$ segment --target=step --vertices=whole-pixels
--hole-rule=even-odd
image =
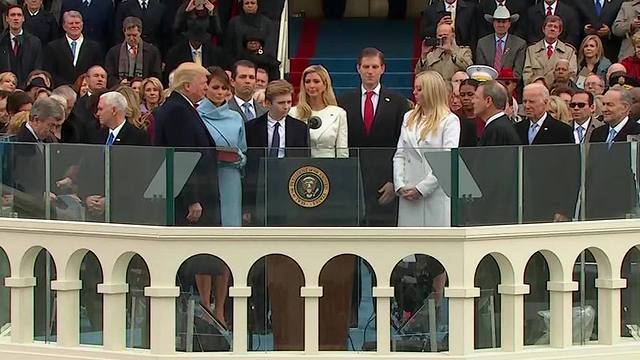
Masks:
[[[292,69],[295,67],[294,63],[302,62],[306,64],[319,64],[324,66],[330,73],[339,72],[351,72],[356,70],[357,58],[313,58],[309,59],[299,58],[291,58]],[[385,58],[385,72],[410,72],[414,70],[414,66],[416,59],[412,58]]]
[[[406,87],[411,85],[413,80],[413,72],[386,72],[383,76],[383,83],[389,87]],[[348,86],[356,87],[360,82],[360,77],[357,72],[351,71],[353,72],[330,72],[331,79],[334,87],[350,87]],[[290,78],[293,79],[301,79],[301,72],[292,72]],[[295,84],[299,86],[299,83]]]

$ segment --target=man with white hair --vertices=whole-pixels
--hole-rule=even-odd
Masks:
[[[96,114],[101,125],[109,130],[107,137],[103,143],[107,145],[148,145],[148,136],[144,131],[133,126],[127,121],[125,116],[128,104],[126,98],[120,93],[114,91],[108,92],[100,96]]]
[[[521,139],[523,144],[529,145],[540,144],[560,144],[564,143],[569,144],[574,142],[573,133],[571,127],[551,117],[547,112],[547,105],[550,97],[548,89],[544,85],[535,83],[525,86],[523,93],[523,103],[527,119],[515,124],[516,129]]]

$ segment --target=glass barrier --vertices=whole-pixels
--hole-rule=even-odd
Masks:
[[[10,266],[8,258],[6,254],[2,248],[0,248],[0,337],[10,335],[10,289],[4,285],[4,279],[10,276]]]
[[[524,296],[524,345],[546,345],[550,344],[550,321],[551,317],[550,306],[550,294],[547,288],[547,283],[550,279],[550,274],[548,265],[545,257],[540,252],[536,252],[529,260],[525,268],[524,283],[530,285],[530,293]]]
[[[129,290],[127,293],[127,317],[126,315],[127,326],[126,345],[130,348],[135,348],[150,349],[150,299],[144,295],[144,288],[150,286],[150,275],[148,267],[143,258],[136,254],[130,261],[127,271],[127,276],[126,281],[129,286]]]
[[[475,315],[475,349],[494,348],[499,348],[501,344],[501,297],[498,291],[498,287],[501,282],[501,275],[499,267],[496,261],[492,255],[487,255],[482,260],[477,267],[474,282],[475,287],[480,288],[480,297],[474,299]]]
[[[36,258],[34,265],[34,276],[36,279],[36,285],[34,289],[34,340],[47,343],[56,341],[57,327],[57,315],[56,306],[57,292],[51,290],[51,281],[57,280],[57,272],[56,265],[50,253],[45,249],[41,249]]]
[[[578,282],[579,288],[577,292],[573,292],[573,344],[584,345],[592,341],[598,341],[598,300],[597,289],[595,286],[595,281],[598,276],[598,266],[593,255],[590,250],[584,250],[578,257],[574,265],[573,276],[573,281]]]
[[[97,292],[97,285],[103,283],[103,273],[102,268],[98,259],[93,252],[89,251],[84,257],[81,264],[79,277],[82,283],[82,288],[80,291],[80,344],[99,345],[103,345],[103,294]]]

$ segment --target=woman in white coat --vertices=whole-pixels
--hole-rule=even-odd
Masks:
[[[328,158],[338,157],[343,158],[349,157],[348,146],[348,128],[346,111],[338,106],[329,75],[326,69],[319,65],[312,65],[304,70],[301,80],[298,104],[290,110],[290,115],[304,122],[308,121],[310,117],[315,116],[321,118],[321,126],[316,129],[310,129],[311,157]]]
[[[450,198],[447,196],[424,155],[425,151],[437,151],[458,147],[460,132],[460,122],[458,117],[450,111],[448,104],[448,93],[446,84],[441,75],[433,71],[426,71],[417,75],[415,80],[413,93],[416,101],[416,107],[405,114],[397,149],[393,159],[394,177],[394,186],[397,194],[400,198],[399,205],[398,226],[450,226]]]

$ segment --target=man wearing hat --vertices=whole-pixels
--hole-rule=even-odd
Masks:
[[[511,14],[518,14],[522,16],[517,23],[512,23],[511,30],[510,32],[524,39],[526,38],[527,27],[526,14],[529,7],[535,3],[535,0],[479,0],[479,12],[485,16],[494,14],[498,7],[506,7]],[[480,35],[481,37],[489,34],[493,32],[493,27],[491,23],[483,23],[480,27]]]
[[[483,65],[473,65],[468,67],[466,71],[469,77],[470,78],[480,82],[495,80],[499,73],[493,68],[489,66]]]
[[[527,46],[526,41],[519,37],[508,33],[513,24],[517,22],[519,18],[518,14],[511,15],[508,9],[504,6],[498,6],[492,15],[484,14],[485,20],[493,25],[494,33],[488,35],[481,38],[478,42],[476,50],[476,64],[487,65],[492,67],[499,72],[502,68],[509,68],[513,69],[518,77],[521,77],[525,59],[525,55]]]
[[[433,46],[426,38],[422,44],[422,54],[416,65],[415,72],[416,74],[423,71],[432,70],[441,74],[445,81],[450,81],[454,73],[465,70],[473,63],[471,49],[466,46],[459,46],[456,44],[454,31],[451,25],[444,23],[438,26],[437,33],[437,45]]]

